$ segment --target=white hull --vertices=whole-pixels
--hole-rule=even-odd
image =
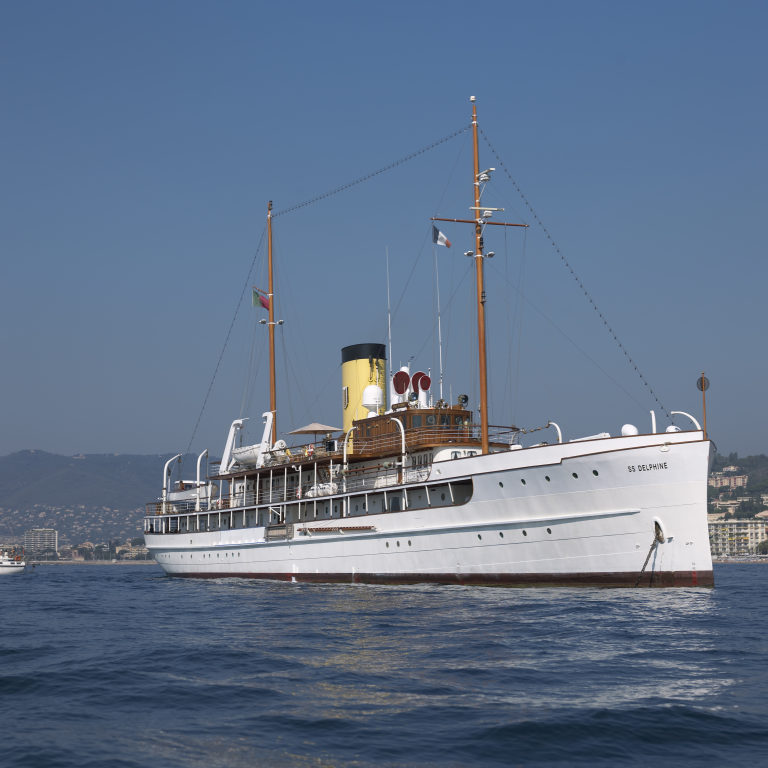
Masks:
[[[294,522],[284,539],[268,540],[266,527],[233,527],[227,530],[145,533],[146,547],[169,575],[212,578],[228,576],[326,582],[430,582],[525,585],[540,584],[712,586],[713,580],[706,516],[706,480],[711,450],[701,431],[597,439],[534,447],[433,463],[426,482],[405,487],[415,503],[420,488],[472,479],[472,498],[465,504],[441,506],[433,493],[429,504],[396,512],[343,516]],[[337,494],[338,508],[345,509],[343,494]]]
[[[24,561],[20,562],[8,561],[2,560],[4,561],[0,561],[0,576],[16,575],[24,573],[26,565]]]

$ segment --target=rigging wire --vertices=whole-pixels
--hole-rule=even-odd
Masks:
[[[461,277],[449,297],[447,303],[444,307],[444,313],[450,310],[454,305],[454,301],[460,289],[465,288],[465,284],[469,277],[475,274],[470,262],[464,269]],[[430,340],[434,335],[437,324],[437,319],[434,319],[429,333],[425,336],[420,348],[413,355],[414,359],[420,357]],[[446,351],[446,358],[448,353]]]
[[[391,320],[392,314],[396,314],[404,300],[412,281],[416,269],[424,252],[425,247],[431,238],[432,234],[432,226],[435,222],[431,222],[428,226],[416,257],[413,261],[411,269],[401,291],[400,295],[395,306],[394,310],[390,310],[388,300],[388,324]],[[437,203],[436,210],[440,208],[444,200],[465,148],[462,144],[457,154],[452,167],[439,198]],[[465,129],[452,134],[450,138],[454,138],[462,133],[469,131],[471,125]],[[432,324],[432,335],[434,335],[436,324]],[[432,146],[434,146],[447,140],[448,139],[444,139]],[[422,345],[420,352],[423,351],[424,345]],[[390,360],[390,366],[394,363]],[[388,283],[389,288],[389,278]]]
[[[520,301],[528,305],[544,319],[570,343],[577,350],[599,370],[633,401],[642,408],[643,404],[638,401],[625,387],[612,376],[572,338],[550,317],[527,297],[515,284],[504,275],[490,265],[489,270],[499,275],[500,279],[508,283],[512,289],[519,291],[520,297]]]
[[[288,414],[289,418],[289,423],[295,423],[294,419],[293,404],[293,399],[291,387],[291,378],[289,367],[289,359],[285,342],[285,334],[282,330],[283,326],[280,326],[280,340],[282,352],[283,365],[285,376],[285,387],[286,397],[284,398],[287,403]],[[296,381],[301,381],[297,376]]]
[[[663,404],[653,388],[649,383],[626,348],[619,339],[616,333],[601,311],[566,257],[562,252],[520,187],[507,168],[496,150],[483,130],[478,128],[489,149],[496,159],[497,163],[512,184],[528,210],[548,240],[551,246],[559,257],[591,305],[629,363],[634,369],[642,382],[667,417],[672,421],[674,420],[670,413]]]
[[[400,166],[433,149],[471,130],[471,125],[465,125],[457,130],[433,142],[374,171],[300,203],[272,213],[273,218],[294,212],[348,190],[375,177]],[[237,317],[253,273],[257,258],[263,247],[266,230],[266,226],[262,232],[238,300],[235,305],[235,310],[227,332],[212,376],[185,452],[189,453],[197,432],[228,346]]]
[[[266,227],[264,227],[261,234],[258,245],[255,251],[242,289],[238,300],[235,306],[235,310],[230,324],[210,382],[186,449],[185,453],[189,453],[205,409],[210,396],[234,327],[247,287],[251,283],[251,278],[258,256],[262,249],[266,232]]]
[[[257,369],[257,361],[262,359],[266,344],[266,337],[260,330],[260,325],[258,317],[254,312],[253,331],[248,364],[243,390],[243,395],[241,403],[240,418],[250,409],[255,387],[255,381]]]
[[[525,268],[527,264],[527,240],[528,230],[526,227],[523,231],[522,258],[521,256],[518,280],[518,292],[516,297],[515,312],[513,321],[517,330],[517,338],[515,363],[512,399],[511,398],[513,423],[516,421],[517,400],[519,396],[520,366],[522,343],[523,309],[523,287],[525,275]],[[512,357],[512,348],[510,351],[510,365]]]
[[[273,218],[293,212],[345,191],[349,189],[397,167],[445,143],[458,136],[471,130],[471,125],[467,125],[440,139],[424,147],[372,172],[324,193],[292,206],[273,213]]]

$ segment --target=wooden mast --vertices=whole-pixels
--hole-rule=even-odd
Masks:
[[[478,335],[480,416],[481,420],[481,449],[483,454],[487,454],[489,450],[489,433],[487,391],[487,368],[486,345],[484,276],[482,222],[480,207],[480,180],[477,115],[475,96],[471,97],[472,105],[473,150],[474,160],[474,209],[476,217],[475,226],[475,251],[474,255],[476,272]]]
[[[272,201],[268,202],[268,219],[267,223],[268,237],[268,308],[269,318],[268,322],[269,336],[270,395],[270,410],[273,415],[271,438],[271,445],[275,444],[277,431],[276,388],[275,357],[275,343],[274,298],[273,275],[273,251],[272,228]]]
[[[466,254],[475,258],[478,337],[478,355],[480,396],[481,440],[481,449],[483,454],[489,453],[489,429],[487,387],[486,331],[485,324],[484,255],[483,227],[487,225],[527,227],[529,225],[487,221],[488,212],[484,217],[483,210],[495,211],[504,209],[493,208],[487,209],[480,207],[481,183],[488,181],[490,169],[481,175],[479,163],[478,129],[476,103],[476,99],[472,95],[472,120],[474,175],[473,179],[474,199],[473,211],[475,215],[474,219],[463,219],[432,217],[432,220],[475,224],[475,251]]]

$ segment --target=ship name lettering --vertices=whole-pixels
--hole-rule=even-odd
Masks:
[[[630,472],[639,472],[661,470],[665,470],[669,468],[667,462],[660,462],[658,463],[647,464],[633,465],[628,465],[627,469],[629,473]]]

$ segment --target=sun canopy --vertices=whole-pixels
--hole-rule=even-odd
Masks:
[[[291,431],[289,434],[316,434],[322,432],[337,432],[342,430],[335,427],[314,422],[300,428]]]

